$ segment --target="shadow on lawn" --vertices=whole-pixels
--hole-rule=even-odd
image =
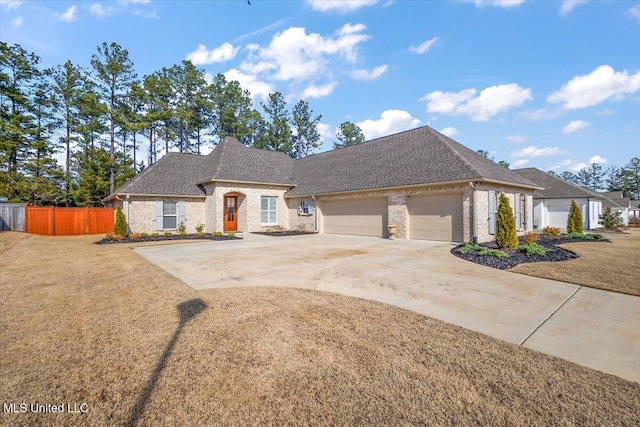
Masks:
[[[127,426],[135,426],[139,421],[160,377],[187,322],[195,317],[207,308],[206,303],[201,299],[197,298],[183,302],[177,305],[177,309],[179,314],[179,325],[167,345],[146,385],[142,391],[140,396],[128,420],[125,424]]]

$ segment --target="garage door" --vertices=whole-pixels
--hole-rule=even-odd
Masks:
[[[379,199],[357,200],[323,202],[322,206],[323,218],[323,231],[326,233],[356,235],[373,236],[382,237],[386,235],[387,217],[387,199]]]
[[[548,222],[550,226],[564,229],[567,225],[567,223],[570,207],[570,203],[556,203],[548,205]]]
[[[410,238],[414,239],[444,241],[455,241],[459,242],[463,240],[462,223],[462,194],[449,194],[447,195],[437,195],[417,197],[411,197],[407,199],[407,207],[409,215],[409,222]]]

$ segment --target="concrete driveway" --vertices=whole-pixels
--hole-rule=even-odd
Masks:
[[[141,247],[134,250],[150,261],[197,289],[255,286],[295,287],[337,293],[391,304],[520,345],[635,381],[640,381],[640,298],[497,270],[461,260],[449,254],[452,244],[421,241],[395,241],[366,237],[330,235],[312,235],[281,237],[246,235],[244,240],[205,243]]]

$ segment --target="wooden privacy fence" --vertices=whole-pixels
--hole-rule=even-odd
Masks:
[[[25,231],[25,204],[5,203],[0,203],[0,231]]]
[[[109,233],[114,231],[114,210],[111,208],[78,208],[56,207],[44,207],[26,206],[26,232],[35,234],[46,235],[70,235],[93,234]]]

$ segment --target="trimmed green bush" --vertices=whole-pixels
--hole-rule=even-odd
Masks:
[[[479,255],[488,256],[493,256],[499,258],[503,258],[508,256],[509,255],[505,252],[501,250],[492,249],[486,248],[483,247],[478,253]]]
[[[542,255],[546,254],[547,251],[548,253],[548,249],[536,243],[527,243],[518,246],[518,250],[524,253],[529,256],[532,255]]]
[[[571,200],[571,205],[567,222],[567,233],[583,233],[583,221],[582,214],[580,209],[576,203],[575,200]]]
[[[518,246],[518,240],[516,232],[515,218],[507,197],[503,193],[500,198],[496,221],[495,241],[499,248],[512,249]]]
[[[125,215],[119,205],[116,210],[116,216],[114,228],[114,234],[124,236],[128,236],[128,228]]]
[[[478,244],[475,244],[467,242],[460,245],[458,249],[460,253],[464,254],[485,249],[484,247]]]
[[[624,223],[621,212],[617,211],[612,213],[610,207],[605,207],[603,214],[599,216],[598,224],[602,225],[606,228],[616,228],[622,226]]]

